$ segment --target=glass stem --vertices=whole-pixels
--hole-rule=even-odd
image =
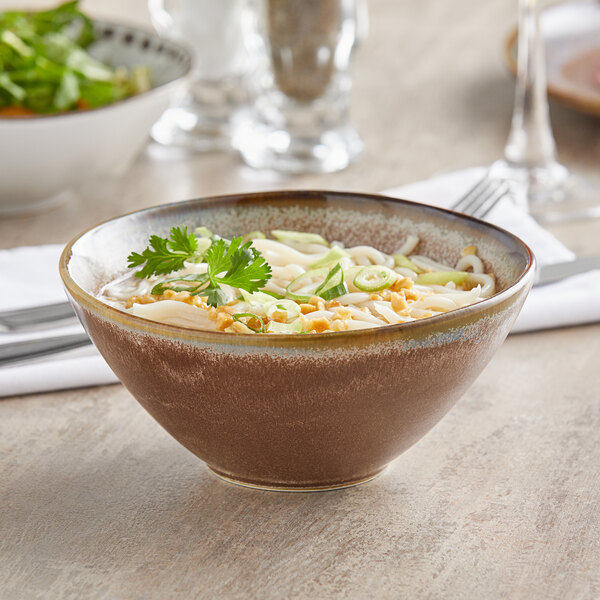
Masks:
[[[555,143],[550,123],[546,84],[546,71],[543,41],[539,26],[538,0],[519,0],[518,37],[518,63],[514,107],[511,128],[505,150],[505,157],[509,165],[529,169],[540,169],[549,168],[556,163],[556,152]]]

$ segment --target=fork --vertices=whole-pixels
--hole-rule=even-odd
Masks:
[[[491,177],[488,171],[482,179],[480,180],[450,207],[450,209],[471,216],[482,219],[497,205],[499,201],[508,196],[512,191],[508,182],[503,179]]]

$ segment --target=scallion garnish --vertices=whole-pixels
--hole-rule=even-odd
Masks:
[[[299,305],[292,300],[286,299],[281,300],[277,300],[265,307],[265,313],[268,318],[272,319],[276,312],[286,312],[287,321],[291,321],[300,316],[301,312]]]
[[[308,302],[312,296],[318,296],[327,301],[349,292],[344,280],[344,274],[341,266],[338,262],[329,272],[326,268],[315,269],[309,270],[298,277],[288,285],[286,292],[287,297],[300,302]],[[323,278],[323,282],[317,283],[321,278]]]
[[[344,281],[344,274],[341,266],[338,262],[329,272],[325,280],[316,290],[315,295],[322,297],[325,300],[330,300],[349,292]]]
[[[368,266],[370,267],[365,267],[358,272],[354,278],[353,283],[359,290],[367,292],[374,292],[382,290],[391,286],[398,276],[394,271],[384,266]]]
[[[261,317],[253,313],[247,312],[243,313],[238,313],[231,315],[234,321],[240,322],[250,329],[256,333],[263,333],[265,329],[264,322]],[[249,324],[249,321],[245,322],[241,320],[243,318],[254,319],[258,321],[260,325],[257,329],[253,327]]]

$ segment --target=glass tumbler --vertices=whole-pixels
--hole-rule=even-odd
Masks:
[[[238,109],[248,106],[251,99],[252,78],[257,64],[257,24],[255,0],[147,0],[153,25],[162,36],[183,42],[194,51],[195,65],[188,88],[163,115],[152,129],[152,136],[158,143],[204,151],[231,149],[232,118]]]
[[[242,113],[234,137],[234,145],[241,153],[246,163],[255,168],[264,168],[293,173],[337,171],[346,167],[362,150],[363,144],[358,134],[349,121],[349,95],[351,87],[350,71],[353,51],[357,43],[357,31],[364,32],[366,24],[359,24],[360,14],[366,19],[366,5],[364,0],[262,0],[259,13],[259,30],[261,34],[264,61],[259,84],[260,91],[251,109]]]

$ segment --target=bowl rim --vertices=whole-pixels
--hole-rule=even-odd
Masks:
[[[536,259],[530,247],[514,234],[498,226],[458,212],[422,203],[384,195],[361,192],[322,190],[307,190],[295,189],[210,196],[157,205],[129,212],[103,221],[83,231],[66,244],[59,259],[59,273],[69,297],[81,306],[105,317],[111,322],[126,326],[138,332],[145,332],[167,336],[173,339],[206,342],[235,343],[236,339],[243,343],[261,346],[284,346],[293,344],[341,340],[408,332],[421,328],[429,329],[445,321],[451,321],[494,306],[508,299],[534,278]],[[73,246],[89,233],[112,222],[132,216],[200,202],[204,208],[235,206],[240,201],[254,205],[283,198],[300,201],[304,198],[320,199],[328,197],[339,199],[362,198],[372,201],[384,201],[402,205],[421,207],[446,215],[451,215],[507,236],[526,252],[527,262],[523,272],[506,288],[481,301],[424,319],[372,328],[335,332],[307,334],[278,334],[258,335],[254,333],[243,333],[205,330],[164,323],[133,315],[103,302],[79,286],[70,275],[68,267],[73,254]]]
[[[191,48],[183,43],[167,38],[161,37],[157,32],[145,27],[127,23],[93,18],[92,22],[94,27],[101,26],[113,27],[145,34],[154,38],[161,43],[175,47],[180,53],[186,56],[186,65],[182,75],[139,93],[102,106],[81,110],[75,110],[46,114],[38,114],[4,117],[0,115],[0,126],[11,124],[36,123],[42,121],[57,120],[63,118],[88,115],[109,109],[118,107],[148,96],[158,91],[163,91],[170,87],[178,85],[190,78],[194,67],[194,57]]]

